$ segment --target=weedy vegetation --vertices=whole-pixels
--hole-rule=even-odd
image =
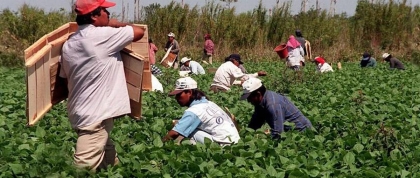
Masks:
[[[253,72],[264,69],[269,75],[261,78],[268,89],[284,94],[311,120],[315,130],[302,133],[294,132],[282,133],[280,141],[275,141],[263,133],[265,128],[255,131],[246,128],[254,108],[240,99],[241,87],[233,87],[232,92],[213,94],[209,90],[213,75],[193,76],[212,101],[229,109],[239,120],[241,140],[238,144],[222,148],[213,143],[200,144],[195,146],[187,144],[162,143],[161,139],[171,127],[172,119],[180,117],[185,109],[180,107],[173,98],[167,96],[178,76],[177,71],[164,69],[165,75],[159,78],[164,87],[164,93],[146,92],[143,96],[143,120],[136,121],[126,117],[117,120],[112,135],[122,164],[95,173],[73,168],[72,157],[77,136],[68,121],[65,102],[57,105],[34,127],[26,127],[25,105],[26,91],[22,55],[22,51],[37,39],[66,22],[74,20],[74,14],[62,10],[47,12],[41,9],[24,5],[16,12],[6,9],[0,12],[0,103],[0,177],[225,177],[420,177],[420,163],[420,88],[418,67],[420,55],[418,51],[420,16],[420,6],[413,6],[407,1],[375,1],[359,0],[355,15],[350,17],[346,14],[329,15],[327,11],[320,9],[313,9],[293,15],[290,10],[290,2],[283,3],[272,9],[271,14],[260,5],[250,12],[238,13],[236,9],[223,6],[212,0],[204,7],[192,7],[173,2],[165,6],[154,4],[141,9],[139,18],[134,19],[134,23],[144,23],[148,25],[150,35],[158,46],[162,49],[168,32],[174,32],[182,48],[182,56],[188,56],[197,61],[201,56],[204,33],[211,33],[216,46],[216,60],[221,61],[230,53],[237,52],[243,56],[247,70]],[[301,29],[305,37],[312,43],[314,55],[324,55],[329,63],[342,62],[344,69],[320,75],[315,72],[315,66],[308,62],[303,72],[304,76],[302,81],[295,80],[293,71],[284,71],[284,62],[280,61],[272,49],[281,42],[285,41],[297,29]],[[378,60],[378,68],[362,69],[353,61],[358,61],[364,51],[369,51],[378,59],[385,50],[392,53],[404,62],[408,70],[389,70],[387,64]],[[204,68],[217,67],[220,62]],[[163,56],[162,50],[158,52],[158,59]]]

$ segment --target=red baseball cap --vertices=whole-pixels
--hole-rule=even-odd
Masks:
[[[78,12],[76,13],[79,15],[84,15],[89,13],[96,9],[96,8],[101,7],[107,8],[112,7],[116,5],[114,2],[110,2],[105,0],[77,0],[75,4],[75,8]]]

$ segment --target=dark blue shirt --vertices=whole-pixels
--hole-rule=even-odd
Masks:
[[[273,138],[277,137],[281,133],[289,129],[284,127],[284,122],[287,121],[295,124],[295,130],[303,131],[307,128],[313,127],[311,123],[300,111],[293,103],[284,96],[279,94],[272,91],[266,90],[261,103],[257,106],[255,106],[255,110],[248,127],[255,129],[261,128],[261,127],[266,121],[271,128],[271,134]]]

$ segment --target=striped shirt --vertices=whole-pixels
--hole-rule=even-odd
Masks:
[[[260,129],[265,122],[271,127],[271,134],[273,138],[277,138],[281,132],[290,130],[290,127],[285,127],[284,122],[288,121],[295,124],[295,130],[303,131],[307,128],[313,127],[311,123],[300,111],[293,103],[284,96],[279,94],[272,91],[266,90],[261,103],[257,106],[255,106],[255,110],[248,127],[255,129]]]

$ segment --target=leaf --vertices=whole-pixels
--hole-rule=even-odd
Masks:
[[[241,166],[246,165],[245,158],[241,157],[236,157],[235,165],[237,166]]]
[[[355,161],[355,156],[353,152],[349,152],[344,156],[343,160],[346,164],[350,165],[354,163]]]
[[[29,144],[21,144],[23,145],[19,145],[18,150],[22,150],[27,149],[25,150],[30,150],[30,148]]]
[[[319,174],[321,172],[315,169],[314,169],[310,171],[309,170],[309,175],[312,177],[317,177]]]
[[[275,168],[271,165],[267,167],[267,173],[271,176],[275,177],[277,174],[277,170],[276,172]]]
[[[257,152],[254,156],[254,158],[258,158],[262,157],[262,153],[261,152]]]
[[[45,130],[40,126],[38,126],[36,130],[36,136],[40,138],[43,138],[46,134]]]
[[[354,145],[353,149],[356,150],[357,153],[359,153],[363,151],[364,147],[362,144],[357,143],[357,144]]]
[[[16,164],[11,163],[7,164],[9,165],[14,174],[18,174],[23,173],[23,166],[20,164]]]
[[[154,136],[153,145],[160,148],[161,147],[163,146],[163,143],[159,135],[158,134],[154,134]]]
[[[401,173],[401,178],[404,178],[410,174],[410,172],[405,170],[402,170]]]

